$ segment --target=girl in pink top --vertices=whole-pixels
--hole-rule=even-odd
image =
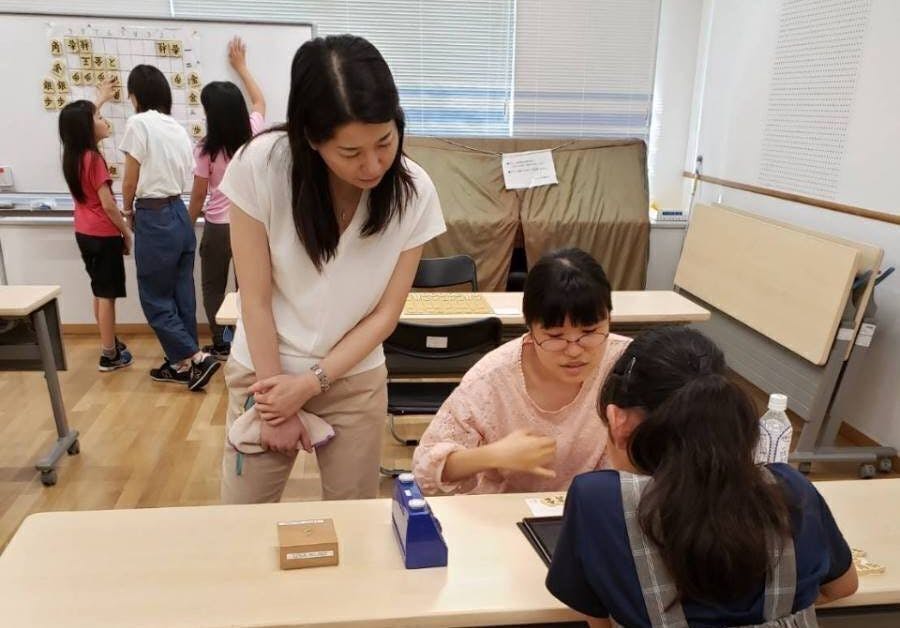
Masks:
[[[486,355],[466,375],[427,428],[413,456],[413,473],[425,492],[481,493],[563,491],[577,474],[606,467],[607,431],[596,412],[596,400],[601,384],[631,339],[609,333],[612,289],[600,264],[585,252],[571,247],[545,255],[530,271],[524,288],[523,313],[529,332]]]
[[[236,151],[253,136],[263,130],[266,104],[261,91],[246,65],[246,47],[240,38],[235,37],[229,43],[229,62],[240,77],[250,97],[251,107],[249,112],[241,90],[231,81],[218,81],[207,84],[201,92],[201,101],[206,116],[207,134],[195,147],[194,180],[189,209],[192,224],[203,212],[205,223],[199,250],[201,261],[201,279],[204,307],[212,334],[212,344],[202,347],[204,351],[223,361],[230,353],[230,344],[223,339],[224,328],[215,323],[215,314],[221,305],[226,291],[229,266],[232,259],[228,208],[230,202],[218,188],[229,162]]]

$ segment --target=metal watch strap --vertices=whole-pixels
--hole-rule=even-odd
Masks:
[[[318,379],[321,391],[323,392],[327,391],[331,387],[331,383],[327,375],[320,365],[317,363],[310,367],[310,369],[317,378]]]

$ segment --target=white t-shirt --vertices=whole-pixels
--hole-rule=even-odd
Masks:
[[[272,306],[283,370],[289,373],[301,373],[320,360],[352,329],[377,306],[402,252],[422,245],[446,230],[439,201],[433,182],[421,166],[404,157],[404,163],[412,176],[416,191],[411,197],[400,219],[394,218],[383,232],[364,238],[359,233],[368,216],[368,193],[364,191],[350,225],[341,236],[335,256],[323,266],[321,274],[315,267],[296,233],[292,212],[290,147],[285,132],[273,132],[257,137],[233,157],[218,189],[244,212],[264,225],[268,237],[272,270]],[[248,369],[253,367],[243,324],[239,320],[231,349],[231,357]],[[348,372],[348,376],[376,368],[385,361],[380,345]]]
[[[141,166],[135,198],[163,198],[181,194],[185,190],[189,189],[193,167],[193,152],[191,140],[186,130],[169,115],[162,114],[153,109],[131,116],[127,121],[124,135],[119,148],[133,157]]]

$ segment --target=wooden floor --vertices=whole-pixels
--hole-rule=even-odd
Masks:
[[[136,359],[130,368],[111,373],[97,372],[98,340],[90,336],[67,336],[65,340],[69,370],[59,374],[70,425],[80,432],[81,454],[61,459],[56,487],[43,487],[33,465],[48,450],[56,437],[46,386],[41,373],[0,373],[0,398],[6,401],[0,412],[0,548],[4,547],[23,519],[31,513],[51,511],[198,505],[217,503],[224,427],[226,394],[221,369],[204,392],[192,393],[183,387],[152,382],[147,371],[160,363],[163,355],[153,335],[125,337]],[[284,500],[318,499],[320,492],[314,457],[301,454],[287,487]],[[412,449],[400,446],[386,434],[382,460],[387,466],[408,467]],[[812,479],[856,479],[855,465],[814,465]],[[414,420],[400,428],[411,435],[422,432],[425,419]],[[381,493],[390,495],[390,480],[383,479]]]

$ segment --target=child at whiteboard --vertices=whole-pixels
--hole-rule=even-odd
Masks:
[[[59,133],[63,148],[63,173],[74,200],[74,218],[75,236],[89,277],[94,298],[94,313],[101,336],[101,353],[97,370],[107,372],[129,366],[133,360],[131,353],[115,336],[115,300],[126,296],[124,263],[123,256],[129,254],[132,247],[132,234],[120,212],[111,188],[111,177],[105,160],[98,148],[98,143],[111,135],[111,128],[100,112],[101,105],[113,98],[114,87],[110,81],[98,86],[96,101],[80,100],[69,103],[62,110],[59,117]]]
[[[140,300],[143,310],[165,353],[165,360],[161,366],[149,372],[155,381],[187,385],[190,390],[201,390],[220,366],[217,360],[201,350],[198,343],[193,273],[196,239],[187,210],[180,196],[187,186],[193,164],[192,145],[186,130],[171,116],[172,94],[165,76],[157,67],[140,64],[131,69],[127,82],[129,98],[136,112],[127,122],[120,148],[125,154],[125,167],[123,183],[124,210],[135,231],[135,259]]]
[[[212,343],[202,349],[220,360],[226,360],[230,351],[230,343],[224,340],[224,327],[215,323],[215,315],[222,303],[226,291],[229,267],[232,257],[230,241],[229,208],[230,201],[217,189],[229,162],[236,151],[254,135],[262,131],[267,102],[246,64],[246,46],[240,38],[236,37],[229,42],[228,51],[229,62],[240,77],[247,91],[251,105],[250,112],[238,86],[229,81],[217,81],[206,84],[200,96],[206,118],[207,133],[194,150],[194,179],[189,209],[192,225],[203,211],[205,221],[200,247],[203,301],[212,336]]]

